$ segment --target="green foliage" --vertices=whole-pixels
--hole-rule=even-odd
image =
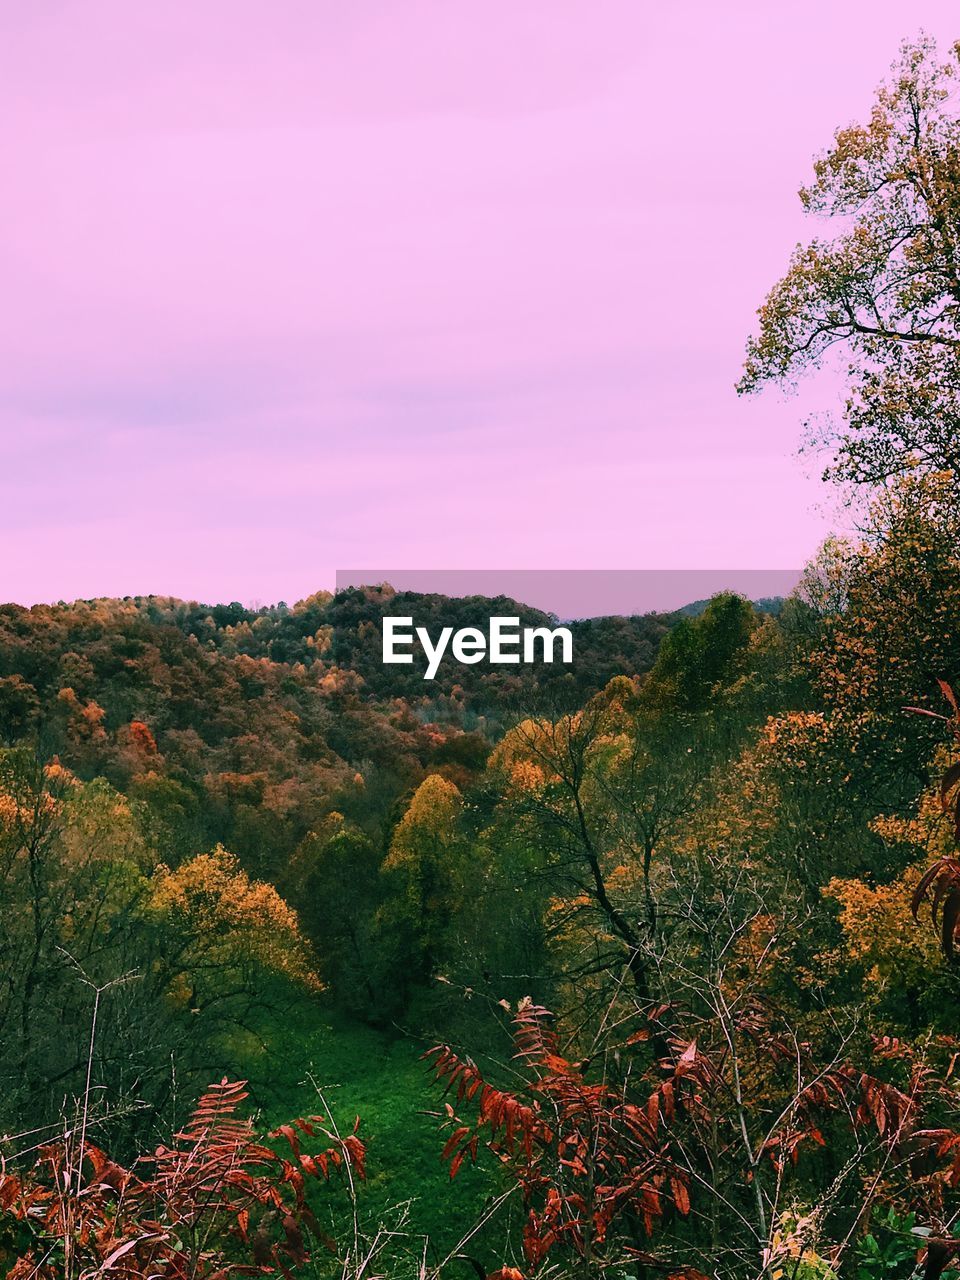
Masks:
[[[916,1271],[918,1250],[922,1247],[925,1234],[929,1234],[929,1228],[917,1227],[915,1213],[900,1214],[892,1205],[884,1212],[878,1211],[874,1213],[870,1229],[859,1242],[857,1253],[857,1280],[904,1280]]]
[[[748,601],[732,593],[722,593],[712,599],[700,615],[693,618],[683,617],[662,642],[650,678],[651,693],[662,703],[682,711],[701,711],[705,709],[715,687],[731,681],[744,654],[757,621],[753,608]]]
[[[380,868],[382,856],[371,838],[361,831],[338,824],[329,836],[310,835],[297,855],[299,887],[292,894],[305,930],[322,956],[322,975],[338,1004],[364,1016],[378,1018],[391,1003],[383,989],[389,978],[377,936],[376,919],[383,895]]]

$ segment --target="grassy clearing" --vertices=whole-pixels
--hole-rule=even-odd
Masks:
[[[351,1129],[356,1115],[361,1116],[361,1134],[368,1145],[368,1181],[361,1191],[361,1207],[372,1218],[389,1219],[394,1206],[410,1201],[408,1227],[414,1249],[422,1249],[422,1236],[430,1237],[432,1253],[446,1254],[479,1217],[498,1186],[488,1161],[480,1170],[466,1164],[453,1182],[439,1156],[444,1140],[437,1117],[424,1113],[443,1109],[428,1067],[420,1058],[424,1046],[414,1039],[388,1035],[347,1020],[321,999],[284,995],[237,1046],[240,1067],[249,1078],[252,1096],[270,1125],[322,1110],[311,1077],[319,1085],[340,1129]]]

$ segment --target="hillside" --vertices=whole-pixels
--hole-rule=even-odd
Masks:
[[[497,612],[518,615],[529,625],[546,625],[551,619],[512,601],[397,595],[385,589],[316,595],[299,603],[252,610],[236,604],[208,606],[166,598],[105,599],[29,608],[0,606],[0,743],[34,740],[83,778],[102,777],[150,807],[165,857],[175,859],[221,840],[255,873],[278,878],[297,844],[332,811],[354,818],[367,830],[378,831],[397,799],[417,785],[429,770],[441,770],[458,782],[482,765],[492,743],[512,719],[545,703],[577,705],[617,674],[639,675],[650,668],[668,622],[657,616],[574,623],[576,660],[572,668],[496,668],[443,663],[436,679],[426,683],[420,666],[382,666],[379,622],[384,612],[409,613],[429,628],[476,624]]]

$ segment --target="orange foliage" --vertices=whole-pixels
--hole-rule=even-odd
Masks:
[[[224,1081],[207,1089],[185,1129],[130,1168],[121,1167],[98,1148],[85,1144],[78,1148],[74,1134],[40,1148],[34,1167],[26,1173],[0,1172],[0,1209],[18,1222],[27,1241],[6,1280],[62,1280],[63,1275],[109,1275],[119,1280],[151,1280],[160,1275],[176,1280],[225,1280],[232,1275],[290,1274],[289,1267],[310,1262],[310,1236],[328,1244],[306,1202],[306,1179],[327,1179],[334,1168],[364,1176],[365,1148],[356,1131],[344,1139],[320,1115],[281,1126],[271,1137],[284,1139],[291,1153],[287,1158],[259,1140],[250,1121],[235,1114],[247,1096],[242,1084]],[[305,1140],[320,1137],[325,1145],[311,1155],[304,1150]]]
[[[156,913],[168,917],[194,940],[194,953],[208,962],[213,958],[225,966],[253,959],[266,968],[314,986],[319,985],[296,913],[270,884],[250,879],[235,856],[218,845],[212,852],[198,855],[174,871],[164,865],[157,866],[151,882],[150,905]]]

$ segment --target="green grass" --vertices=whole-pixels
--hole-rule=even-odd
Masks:
[[[270,1013],[265,1013],[241,1044],[233,1044],[245,1076],[249,1077],[252,1095],[269,1126],[323,1110],[310,1077],[319,1085],[340,1130],[349,1132],[357,1115],[361,1116],[361,1134],[368,1146],[367,1182],[360,1190],[361,1209],[372,1218],[380,1219],[399,1203],[411,1201],[407,1230],[414,1237],[430,1237],[432,1256],[443,1256],[481,1216],[485,1205],[500,1186],[489,1157],[477,1169],[466,1162],[453,1181],[439,1156],[445,1139],[436,1116],[423,1113],[444,1110],[428,1064],[420,1060],[424,1046],[414,1039],[390,1036],[342,1017],[322,998],[284,993]],[[422,1239],[412,1245],[422,1250]]]

